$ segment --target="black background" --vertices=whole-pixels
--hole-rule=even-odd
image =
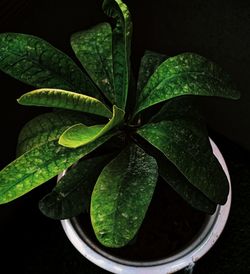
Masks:
[[[203,98],[198,99],[212,135],[220,146],[230,167],[235,193],[231,218],[222,238],[208,255],[199,262],[194,273],[246,273],[250,271],[247,262],[249,245],[248,241],[249,225],[246,217],[249,193],[249,187],[250,113],[250,1],[214,0],[207,1],[189,0],[159,0],[143,1],[127,1],[132,15],[134,26],[134,32],[132,48],[132,61],[136,72],[145,48],[172,56],[181,52],[190,51],[198,53],[216,62],[228,71],[232,76],[242,94],[240,101],[233,101],[215,98]],[[51,189],[53,182],[50,182],[14,202],[0,207],[1,264],[6,263],[9,273],[14,269],[18,268],[20,273],[106,273],[80,257],[65,237],[59,223],[48,219],[41,215],[37,207],[37,201]],[[72,57],[74,56],[69,43],[70,34],[87,28],[100,22],[107,20],[101,9],[102,1],[93,0],[85,1],[34,1],[28,0],[10,1],[0,0],[0,32],[18,32],[32,34],[43,38]],[[0,77],[1,100],[0,109],[1,132],[0,136],[1,152],[1,168],[15,158],[15,149],[18,133],[24,124],[39,113],[44,113],[44,109],[24,107],[17,104],[16,99],[23,93],[31,90],[32,88],[17,81],[1,72]]]

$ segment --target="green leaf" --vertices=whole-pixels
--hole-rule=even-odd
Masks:
[[[144,138],[164,154],[182,173],[188,180],[192,184],[211,200],[216,203],[223,204],[226,202],[229,189],[228,181],[219,163],[213,154],[207,135],[202,129],[198,127],[196,123],[189,120],[180,120],[164,121],[158,123],[148,124],[138,130],[138,134]]]
[[[104,126],[102,125],[87,126],[83,124],[77,124],[70,127],[65,131],[64,131],[60,137],[59,142],[60,145],[71,148],[76,148],[84,145],[91,142],[98,138],[99,132],[102,131],[102,130]]]
[[[217,205],[209,199],[199,190],[190,183],[187,179],[176,167],[176,166],[167,159],[162,152],[161,152],[156,148],[142,138],[141,137],[138,141],[142,147],[147,153],[155,158],[157,162],[159,174],[165,181],[167,183],[189,204],[193,207],[208,214],[214,214]]]
[[[107,23],[102,23],[88,30],[76,33],[72,35],[71,40],[71,45],[76,55],[87,72],[95,83],[109,100],[113,104],[115,104],[115,99],[113,67],[112,52],[112,31],[111,26]]]
[[[209,199],[199,190],[190,183],[185,176],[183,176],[181,172],[158,150],[151,145],[147,149],[150,153],[157,161],[159,174],[182,198],[189,204],[193,207],[208,214],[213,214],[216,209],[216,204]],[[143,148],[144,146],[146,144],[143,144]]]
[[[0,171],[0,204],[6,203],[15,199],[21,196],[57,175],[65,169],[67,168],[84,156],[88,154],[112,137],[112,134],[107,134],[97,140],[83,147],[76,149],[70,149],[60,146],[57,141],[48,142],[25,153]]]
[[[148,81],[150,77],[161,63],[167,58],[166,55],[160,54],[150,51],[146,51],[144,55],[141,60],[139,71],[138,81],[137,85],[137,89],[138,95],[139,95],[145,86]]]
[[[38,88],[56,88],[70,90],[97,97],[99,92],[95,86],[92,83],[88,76],[81,71],[78,67],[67,55],[55,48],[47,42],[35,36],[25,34],[9,33],[2,33],[0,36],[0,69],[11,76],[25,83]]]
[[[53,189],[51,193],[47,194],[39,203],[39,208],[43,214],[51,218],[56,219],[64,219],[73,217],[78,215],[90,206],[90,200],[94,185],[97,179],[103,168],[106,164],[111,159],[110,155],[106,156],[102,156],[89,159],[85,159],[81,161],[67,171],[65,175],[61,178],[57,184]]]
[[[133,238],[140,227],[144,218],[152,197],[158,177],[156,160],[147,154],[140,148],[133,143],[126,148],[113,160],[104,168],[98,179],[93,191],[91,199],[91,220],[97,239],[104,245],[108,247],[121,247],[127,244]]]
[[[39,146],[49,141],[58,140],[61,134],[68,128],[74,124],[82,122],[87,125],[92,125],[90,124],[94,122],[90,118],[78,112],[68,111],[57,111],[59,112],[48,113],[42,114],[36,117],[27,123],[22,129],[19,135],[17,149],[17,156],[18,156],[37,146]]]
[[[118,125],[123,121],[124,115],[124,111],[120,109],[115,106],[113,106],[113,115],[110,121],[105,125],[99,125],[89,126],[89,127],[83,124],[78,124],[74,125],[66,130],[61,136],[58,143],[66,147],[75,148],[85,145],[88,143],[92,142],[109,131],[113,128]]]
[[[159,170],[159,174],[185,201],[193,207],[199,210],[209,214],[213,214],[216,209],[216,204],[208,198],[200,191],[189,182],[180,172],[176,167],[163,156],[156,157]]]
[[[112,112],[100,101],[94,98],[85,95],[63,90],[57,89],[39,89],[27,93],[23,95],[18,99],[18,103],[22,105],[52,107],[84,112],[98,115],[109,118],[112,116]]]
[[[164,104],[158,113],[151,117],[150,122],[158,122],[164,120],[172,120],[181,118],[182,119],[190,119],[198,121],[202,121],[203,119],[194,101],[194,97],[190,96],[181,96],[169,100]]]
[[[115,105],[122,109],[125,109],[126,104],[129,85],[130,75],[130,60],[131,44],[132,28],[132,24],[129,11],[126,5],[120,0],[104,0],[103,5],[103,9],[105,13],[109,16],[114,18],[116,23],[114,30],[113,28],[112,42],[113,64],[114,79],[115,97]]]
[[[228,75],[224,73],[222,69],[215,64],[209,61],[203,57],[193,53],[184,53],[173,57],[169,58],[159,66],[151,77],[140,95],[137,107],[137,113],[153,105],[178,96],[185,95],[216,96],[234,99],[238,99],[240,96],[239,92],[235,89]]]

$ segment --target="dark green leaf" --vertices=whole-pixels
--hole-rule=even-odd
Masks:
[[[35,36],[25,34],[9,33],[2,33],[0,36],[0,69],[15,78],[27,84],[40,88],[56,88],[70,90],[97,97],[99,92],[90,80],[88,76],[83,73],[69,57],[45,41]]]
[[[238,99],[240,95],[238,91],[234,89],[234,87],[228,75],[224,73],[222,69],[215,64],[209,61],[203,57],[193,53],[185,53],[169,58],[161,64],[150,78],[140,95],[137,107],[137,113],[153,105],[178,96],[185,95],[216,96],[234,99]]]
[[[115,97],[115,105],[122,109],[125,109],[127,98],[130,76],[130,59],[132,28],[132,24],[129,11],[126,5],[120,0],[104,0],[103,5],[103,9],[105,13],[109,16],[114,18],[116,23],[114,30],[113,28],[112,42],[113,64],[114,79]]]
[[[158,175],[156,162],[154,158],[148,155],[140,148],[133,143],[126,148],[113,160],[104,168],[98,179],[93,191],[91,201],[91,220],[97,239],[104,245],[110,247],[120,247],[125,245],[133,238],[140,227],[143,220],[152,197],[153,192],[156,184]]]
[[[193,207],[206,213],[211,214],[215,212],[216,208],[216,204],[210,200],[200,191],[189,182],[180,172],[177,168],[162,155],[156,158],[158,163],[159,171],[160,176],[189,204]]]
[[[156,113],[152,118],[151,116],[150,122],[158,122],[164,120],[172,120],[182,118],[186,119],[190,119],[198,121],[202,121],[203,119],[201,115],[198,110],[194,101],[194,97],[190,96],[181,96],[169,100],[164,104],[158,113]]]
[[[47,194],[39,203],[39,207],[43,214],[51,218],[56,219],[64,219],[73,217],[78,215],[86,209],[88,210],[90,205],[90,200],[93,188],[96,181],[101,171],[107,162],[112,159],[109,154],[108,156],[102,156],[89,159],[85,159],[81,161],[74,166],[66,172],[66,174],[62,177],[54,188],[51,193]]]
[[[76,33],[72,35],[71,40],[71,44],[74,51],[81,63],[92,79],[96,84],[102,91],[105,96],[109,99],[112,104],[115,104],[114,79],[113,71],[112,48],[112,33],[111,26],[107,23],[102,23],[88,30],[81,32]]]
[[[210,200],[199,190],[190,183],[187,179],[164,155],[164,154],[142,138],[141,137],[138,141],[145,151],[156,159],[158,166],[159,175],[189,204],[193,207],[208,214],[213,214],[216,209],[216,204]]]
[[[17,156],[18,156],[37,146],[39,146],[49,141],[58,140],[61,134],[69,127],[76,123],[82,122],[87,125],[90,125],[94,122],[90,118],[78,112],[68,111],[57,111],[59,112],[48,113],[42,114],[36,117],[27,123],[22,129],[19,135],[17,149]]]
[[[99,125],[89,126],[89,127],[83,124],[78,124],[74,125],[66,130],[61,136],[58,143],[66,147],[74,148],[82,146],[87,144],[88,143],[92,142],[112,129],[117,126],[123,121],[125,112],[115,106],[113,106],[113,115],[109,122],[105,125]]]
[[[139,71],[138,81],[137,86],[138,95],[139,95],[145,86],[148,81],[150,77],[161,63],[167,58],[166,55],[159,54],[151,51],[146,51],[144,55],[141,60]]]
[[[229,189],[228,181],[219,163],[213,153],[206,133],[202,129],[198,127],[196,123],[189,120],[183,120],[166,121],[152,124],[148,124],[138,130],[138,133],[150,143],[162,152],[182,173],[189,181],[192,184],[211,200],[216,203],[223,204],[226,202]]]
[[[27,93],[23,95],[18,99],[18,103],[23,105],[36,106],[52,107],[84,112],[99,115],[104,117],[111,118],[113,113],[100,101],[92,97],[68,91],[57,89],[39,89]]]
[[[149,145],[149,149],[150,153],[157,161],[158,166],[159,174],[185,201],[193,207],[199,210],[209,214],[213,214],[216,209],[216,204],[210,200],[199,190],[190,183],[185,176],[183,176],[181,172],[158,150],[151,145]]]
[[[92,151],[108,140],[113,135],[107,134],[97,140],[83,147],[76,149],[70,149],[60,146],[57,141],[48,142],[25,153],[0,171],[0,204],[6,203],[19,197],[52,178]]]

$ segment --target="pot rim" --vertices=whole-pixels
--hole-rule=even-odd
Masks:
[[[78,229],[74,223],[74,220],[68,219],[61,221],[64,231],[71,242],[79,252],[89,260],[100,267],[114,273],[124,273],[131,274],[136,272],[138,274],[160,274],[173,273],[186,267],[191,266],[199,259],[209,251],[216,241],[217,241],[223,230],[227,221],[230,209],[232,196],[230,176],[224,159],[216,144],[210,139],[211,146],[214,154],[217,158],[223,169],[227,177],[229,184],[229,192],[227,201],[225,205],[218,205],[215,213],[211,216],[207,217],[203,226],[193,240],[185,247],[181,250],[177,251],[177,253],[164,259],[145,262],[139,262],[122,259],[103,251],[88,239],[86,235]],[[66,173],[64,172],[61,176],[62,176]]]

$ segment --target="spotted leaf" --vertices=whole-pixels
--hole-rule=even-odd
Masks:
[[[76,64],[65,54],[42,39],[31,35],[14,33],[2,33],[0,36],[0,69],[15,78],[25,83],[38,88],[56,88],[70,90],[92,96],[98,97],[99,92],[95,86],[92,83],[88,76],[80,70]]]
[[[104,168],[99,177],[93,191],[91,201],[91,220],[97,239],[104,245],[110,247],[120,247],[125,245],[133,238],[140,227],[143,220],[152,197],[153,192],[156,184],[158,175],[157,170],[157,165],[155,159],[147,154],[135,144],[131,144],[126,148],[113,160]]]
[[[94,142],[78,149],[71,149],[60,146],[57,141],[48,142],[25,153],[0,171],[0,204],[6,203],[15,199],[21,196],[42,184],[52,178],[95,149],[108,140],[113,135],[107,134]]]
[[[234,87],[229,77],[220,67],[203,57],[193,53],[185,53],[169,58],[161,64],[150,78],[140,95],[137,106],[137,113],[153,105],[178,96],[187,95],[216,96],[234,99],[238,99],[240,95],[238,91]]]
[[[113,79],[114,78],[113,71],[112,48],[112,31],[111,26],[107,23],[102,23],[88,30],[76,33],[72,35],[71,40],[71,45],[76,55],[80,61],[82,65],[96,84],[107,98],[109,99],[112,104],[115,104],[115,95]]]
[[[90,199],[94,185],[100,173],[107,162],[112,159],[109,154],[108,156],[101,156],[88,159],[84,159],[67,171],[65,175],[61,178],[57,184],[53,189],[51,193],[47,194],[39,203],[39,208],[43,214],[51,218],[56,219],[64,219],[73,217],[78,215],[84,211],[89,209]]]
[[[115,26],[112,33],[112,44],[113,66],[114,77],[115,99],[115,105],[122,109],[125,109],[127,98],[129,85],[130,75],[130,58],[131,44],[132,28],[132,24],[129,11],[126,5],[120,0],[104,0],[103,5],[103,9],[106,14],[111,17],[115,19]]]
[[[150,51],[146,51],[144,55],[141,60],[139,71],[138,81],[137,85],[137,89],[138,95],[141,93],[144,87],[148,81],[150,77],[161,63],[167,58],[166,55],[160,54]]]
[[[59,140],[60,135],[68,128],[76,123],[80,123],[81,122],[85,124],[90,126],[93,122],[91,118],[90,118],[85,115],[78,112],[68,111],[57,111],[59,112],[48,113],[42,114],[36,117],[27,123],[22,129],[19,135],[17,149],[17,156],[18,156],[37,146],[43,145],[44,143],[49,142],[55,140]]]
[[[192,185],[198,189],[214,203],[223,204],[226,202],[229,189],[228,181],[217,159],[213,154],[207,135],[196,123],[190,120],[179,119],[175,120],[163,121],[156,123],[151,123],[144,126],[138,130],[138,134],[164,154],[178,169],[188,180]]]

